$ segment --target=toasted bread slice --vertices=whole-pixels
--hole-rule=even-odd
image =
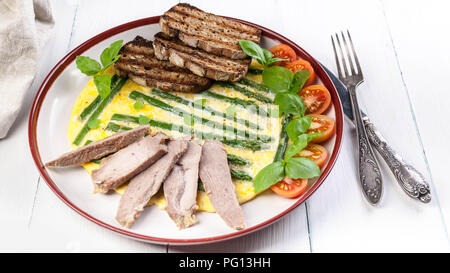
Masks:
[[[188,70],[176,66],[167,61],[156,59],[152,42],[138,36],[135,39],[125,44],[120,51],[121,56],[114,66],[119,75],[128,77],[135,82],[141,85],[158,88],[165,91],[196,92],[202,91],[208,88],[211,84],[211,80],[195,75]]]
[[[155,35],[153,43],[156,57],[162,60],[167,60],[174,65],[188,69],[193,73],[199,76],[221,81],[237,81],[246,75],[251,59],[249,58],[242,60],[234,60],[230,58],[223,57],[208,53],[200,49],[193,48],[186,45],[180,40],[174,37],[170,37],[161,31]]]
[[[239,44],[239,40],[244,39],[259,43],[261,38],[261,30],[245,24],[220,16],[205,12],[188,4],[180,3],[173,7],[160,18],[160,26],[163,32],[171,37],[178,37],[184,43],[195,48],[199,48],[216,55],[228,57],[234,59],[244,59],[248,56],[242,50]]]

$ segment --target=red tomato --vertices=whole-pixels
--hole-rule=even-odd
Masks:
[[[320,167],[324,164],[328,156],[328,153],[326,149],[322,146],[318,144],[314,144],[310,143],[305,148],[295,155],[295,157],[300,157],[307,158],[312,160]]]
[[[292,62],[296,60],[297,57],[295,51],[289,46],[285,44],[280,44],[273,47],[269,50],[273,55],[273,58],[289,59],[289,61],[282,61],[274,63],[273,65],[277,65],[282,66],[286,65],[288,62]]]
[[[313,68],[309,62],[305,60],[297,60],[287,64],[285,67],[289,69],[294,73],[298,71],[303,70],[305,69],[309,71],[310,75],[310,76],[306,82],[305,85],[306,86],[310,85],[314,80],[315,78],[315,73]]]
[[[322,114],[327,110],[331,103],[331,97],[329,91],[324,86],[320,85],[311,85],[302,89],[298,94],[303,100],[307,108],[306,110],[306,114]]]
[[[306,189],[308,184],[308,179],[292,179],[288,177],[285,177],[284,179],[275,184],[270,187],[275,193],[284,197],[293,198],[300,196]]]
[[[335,128],[335,121],[331,118],[327,116],[323,115],[311,114],[312,120],[311,125],[307,132],[305,133],[321,133],[321,135],[314,138],[311,142],[315,143],[319,143],[323,142],[327,140],[333,135]]]

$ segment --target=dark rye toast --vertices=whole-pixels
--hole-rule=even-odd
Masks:
[[[125,44],[118,53],[122,56],[118,60],[114,65],[119,76],[128,77],[133,81],[141,85],[158,88],[165,91],[196,92],[202,91],[208,88],[213,83],[209,79],[195,75],[188,70],[176,66],[167,61],[156,58],[152,42],[137,35],[135,39]]]
[[[199,48],[216,55],[228,57],[234,59],[244,59],[248,56],[242,50],[239,44],[240,39],[250,40],[259,44],[261,39],[261,30],[245,24],[220,16],[205,12],[188,4],[181,3],[176,5],[162,15],[159,22],[162,31],[171,37],[178,37],[184,43],[195,48]]]
[[[208,53],[200,49],[189,47],[176,37],[171,37],[162,32],[158,32],[154,37],[154,41],[153,43],[156,57],[162,60],[166,60],[175,65],[189,70],[193,73],[199,76],[208,78],[219,81],[238,81],[246,75],[251,59],[247,58],[242,60],[236,60],[229,58]]]

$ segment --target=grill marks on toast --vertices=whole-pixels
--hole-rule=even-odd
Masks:
[[[173,64],[188,69],[193,73],[199,76],[221,81],[237,81],[243,77],[244,77],[247,72],[251,59],[249,58],[242,60],[235,60],[230,58],[222,57],[200,50],[187,46],[181,41],[175,37],[171,37],[162,32],[155,34],[154,41],[155,56],[159,59],[164,60],[168,60]]]
[[[126,76],[137,83],[144,86],[155,87],[165,91],[198,92],[207,89],[211,84],[210,80],[193,74],[188,70],[176,66],[169,62],[157,59],[153,47],[153,43],[139,36],[137,36],[134,40],[124,45],[118,53],[122,55],[115,64],[115,68],[120,76]]]
[[[248,25],[220,16],[205,12],[189,4],[185,3],[179,3],[170,9],[169,11],[176,11],[184,13],[193,16],[195,16],[201,19],[214,21],[220,23],[237,30],[246,32],[257,35],[261,35],[261,31],[258,29]]]
[[[160,20],[160,25],[163,32],[172,37],[178,37],[181,41],[190,46],[203,49],[208,52],[216,55],[228,57],[234,59],[243,59],[247,57],[240,47],[239,42],[240,39],[246,39],[259,43],[261,38],[261,31],[255,28],[236,21],[231,20],[223,17],[208,13],[187,4],[178,4],[165,13]]]
[[[208,19],[203,19],[196,16],[185,13],[178,11],[168,11],[162,16],[167,20],[171,20],[184,22],[190,26],[206,28],[215,33],[227,36],[230,39],[244,39],[250,40],[255,42],[259,42],[260,38],[259,34],[251,33],[247,32],[237,29],[228,26],[222,22],[218,22]]]

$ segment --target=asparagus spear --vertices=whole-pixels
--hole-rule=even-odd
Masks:
[[[230,169],[231,174],[232,178],[238,179],[239,180],[248,181],[252,181],[253,179],[252,177],[245,172],[240,170],[236,170]]]
[[[80,115],[81,120],[84,120],[88,115],[92,113],[92,112],[98,105],[102,100],[101,96],[98,95],[82,112]]]
[[[220,116],[230,120],[236,121],[237,123],[245,125],[247,127],[254,129],[260,130],[260,127],[256,124],[249,121],[245,119],[238,118],[234,119],[235,118],[222,112],[214,109],[208,106],[201,105],[178,96],[172,94],[167,92],[163,92],[153,88],[152,93],[162,98],[164,98],[170,100],[192,107],[202,110],[204,110],[214,115]]]
[[[244,85],[246,85],[254,88],[261,91],[268,92],[272,92],[268,87],[263,84],[261,84],[257,82],[250,80],[246,78],[243,78],[238,82]]]
[[[109,95],[104,99],[102,99],[101,103],[97,105],[97,106],[78,134],[72,144],[79,145],[90,129],[88,125],[90,121],[96,120],[106,106],[120,90],[127,80],[127,78],[118,78],[118,80],[114,80],[114,84],[115,85],[111,84],[111,91]]]
[[[235,127],[227,125],[202,117],[190,113],[180,108],[169,105],[162,101],[146,95],[137,91],[130,92],[129,98],[137,100],[138,99],[142,99],[148,103],[154,106],[175,114],[182,117],[187,116],[199,121],[203,124],[209,127],[216,128],[223,128],[224,131],[231,132],[238,135],[238,136],[242,136],[247,138],[260,140],[264,142],[269,142],[273,139],[270,136],[264,135],[259,136],[255,134],[248,131],[239,129]]]
[[[261,116],[265,117],[269,116],[266,110],[260,108],[254,101],[250,100],[244,100],[239,98],[231,97],[226,96],[212,92],[208,90],[207,90],[202,93],[210,97],[212,97],[216,99],[225,101],[230,103],[233,104],[242,106],[244,108],[250,107],[250,111],[255,112]]]
[[[252,162],[246,159],[233,154],[227,154],[228,163],[232,165],[241,166],[251,165],[253,163]],[[118,124],[113,122],[109,122],[105,130],[109,130],[115,132],[129,130],[133,129],[131,128],[126,126],[122,126]],[[89,140],[85,142],[85,146],[93,141]]]
[[[286,129],[287,124],[291,121],[292,117],[291,115],[288,115],[284,117],[282,123],[282,130],[281,130],[279,143],[276,154],[274,160],[274,162],[278,161],[282,161],[288,144],[289,139]]]
[[[233,154],[227,154],[228,163],[234,165],[240,166],[244,166],[252,164],[252,162],[246,159],[240,157]]]
[[[106,127],[105,129],[108,130],[115,132],[122,131],[127,131],[133,129],[131,128],[126,126],[122,126],[118,124],[111,122],[109,122]]]
[[[246,159],[245,159],[233,154],[227,154],[227,156],[229,164],[242,166],[251,164],[252,162]],[[234,170],[230,169],[231,173],[231,176],[236,179],[247,181],[251,181],[252,177],[245,172],[240,170]],[[132,129],[132,128],[124,126],[119,125],[119,124],[111,122],[109,122],[106,128],[106,130],[110,130],[116,132],[120,131],[121,130],[128,130]],[[99,160],[96,160],[90,161],[94,163],[100,164],[101,159],[97,159]],[[92,140],[88,140],[85,144],[86,145],[92,142]]]
[[[252,91],[244,87],[237,85],[233,83],[225,82],[216,82],[217,85],[224,87],[233,89],[247,96],[255,99],[262,102],[267,103],[273,103],[273,100],[270,98],[260,94]]]
[[[149,119],[149,123],[151,126],[160,128],[172,131],[177,131],[184,134],[191,134],[195,135],[198,139],[215,139],[219,140],[224,144],[233,147],[242,148],[246,148],[250,149],[254,151],[258,151],[267,148],[268,146],[264,144],[264,142],[260,140],[229,139],[225,139],[224,136],[214,134],[200,131],[187,127],[173,124],[165,122]],[[139,123],[139,117],[120,114],[114,113],[110,120],[120,121],[124,121],[136,123]]]

